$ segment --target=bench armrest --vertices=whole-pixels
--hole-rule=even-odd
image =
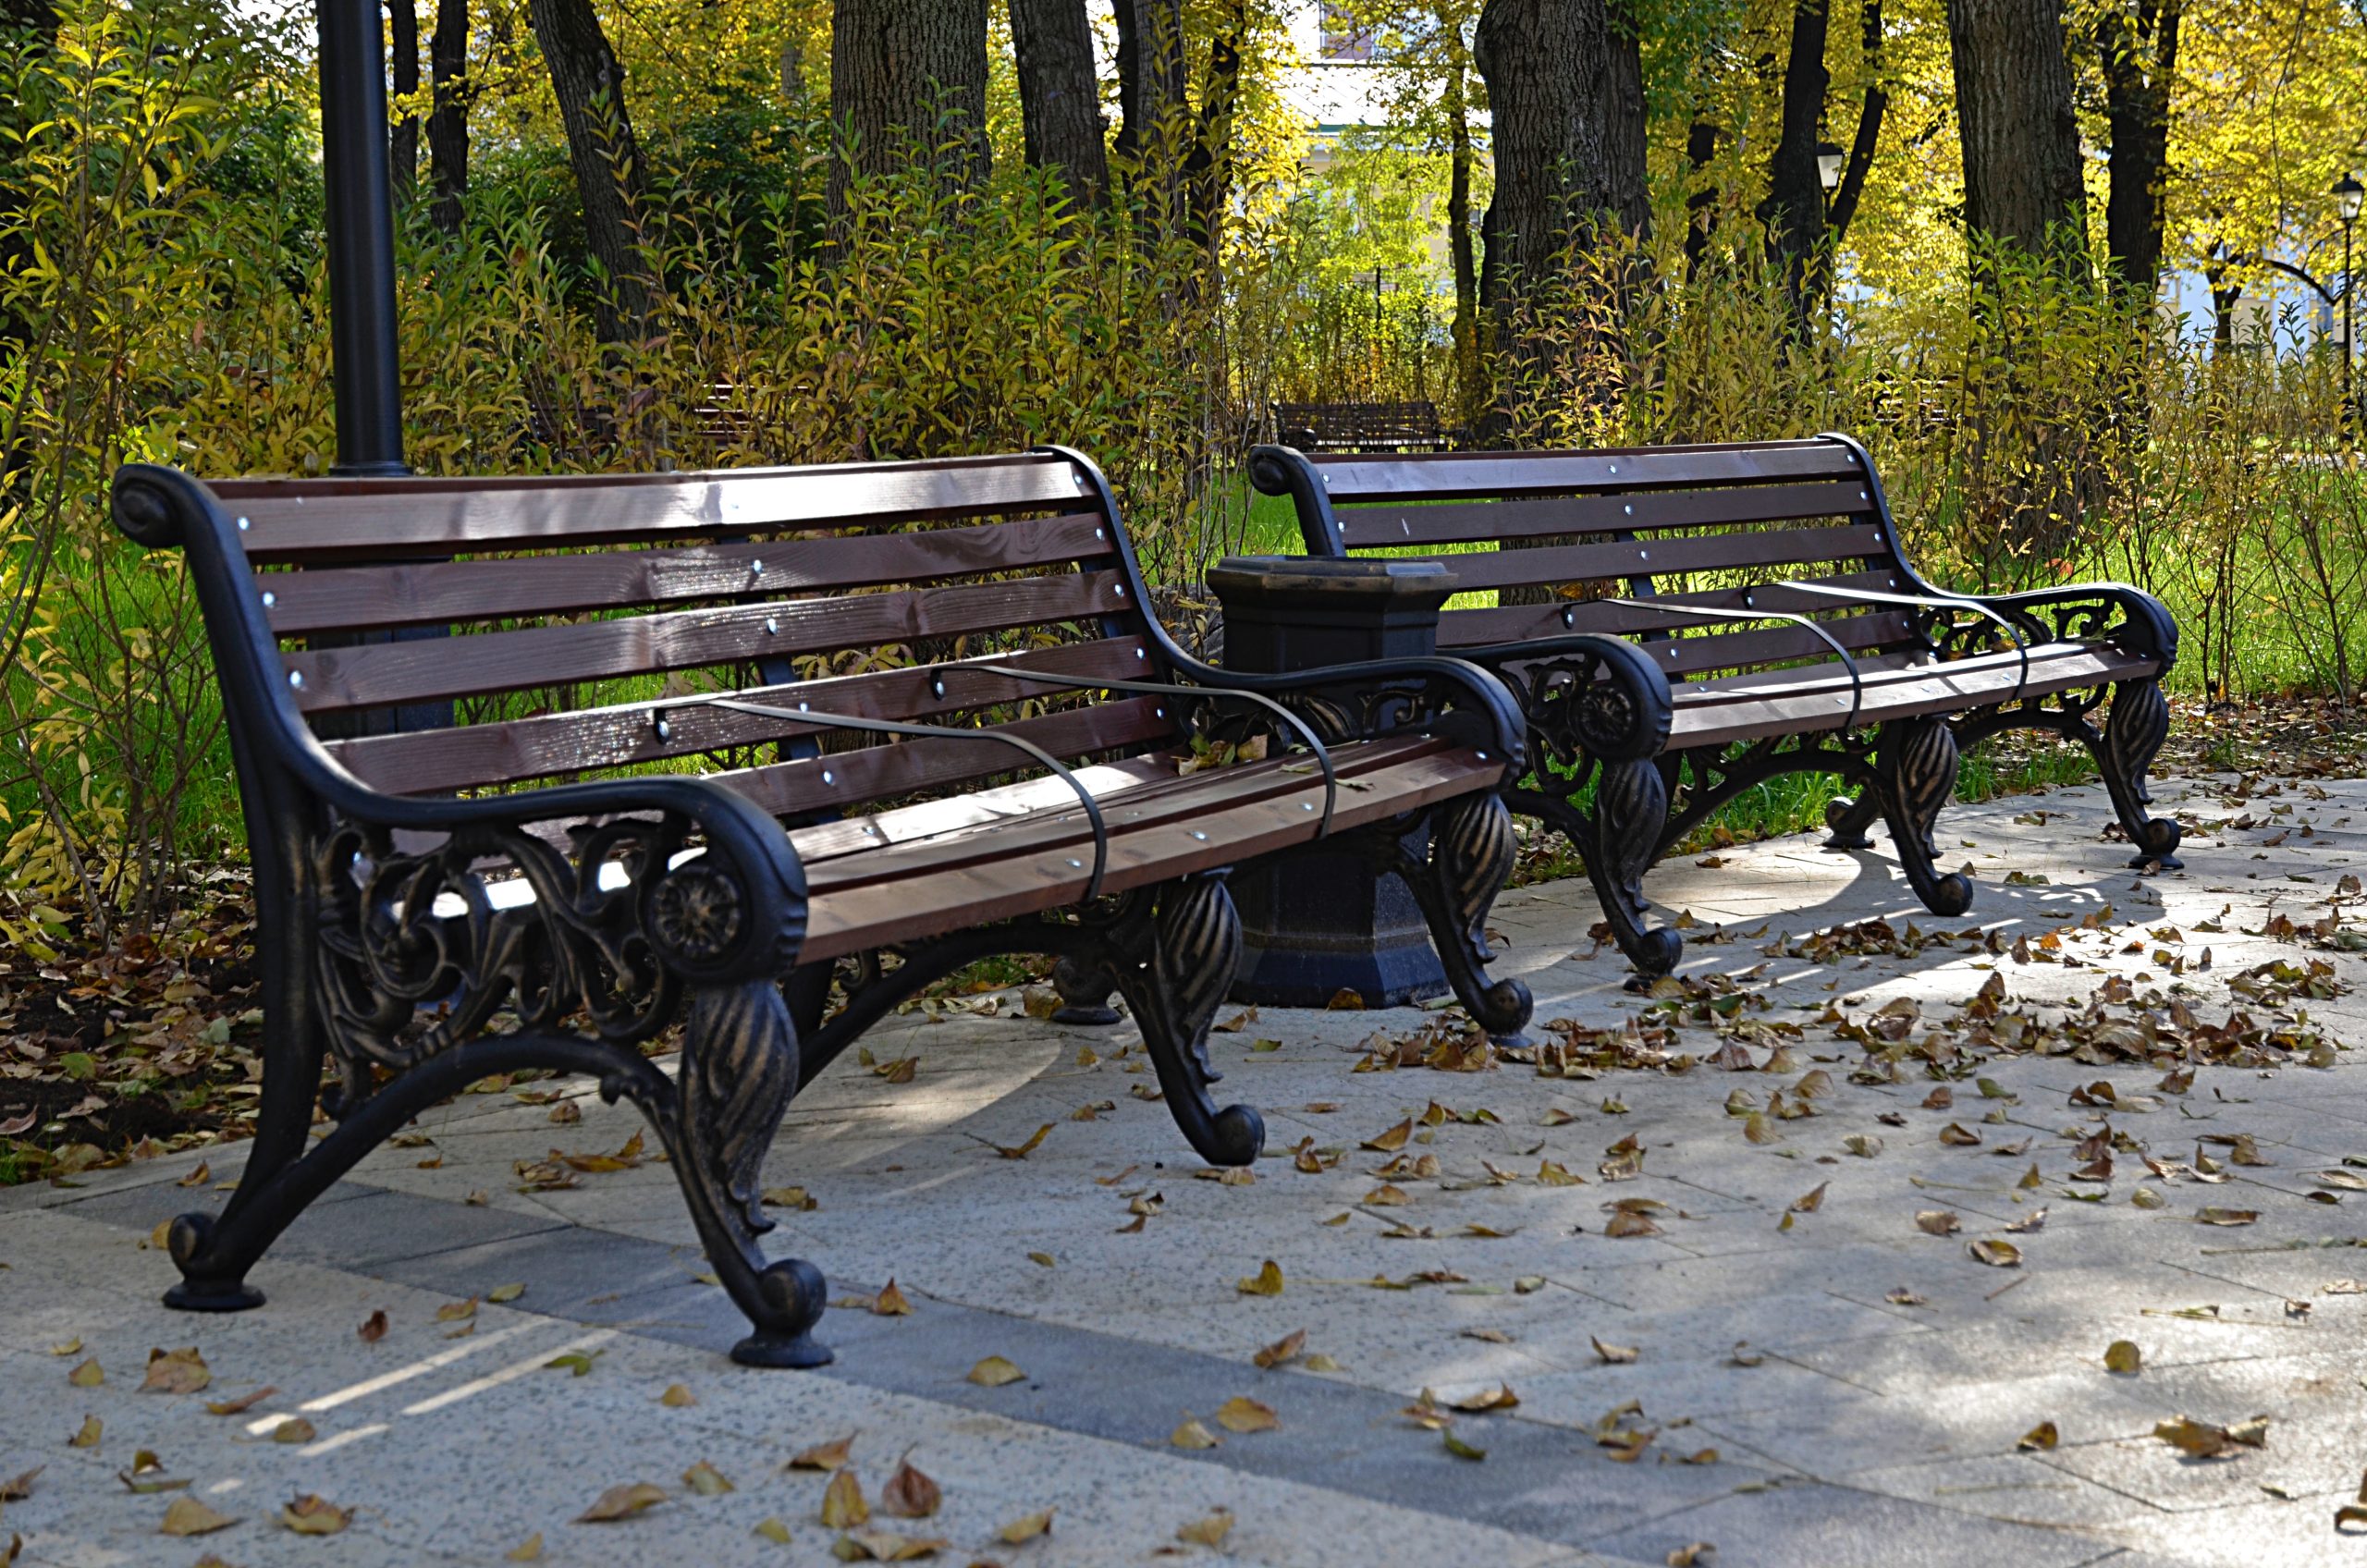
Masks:
[[[2172,668],[2177,654],[2178,630],[2172,613],[2153,594],[2126,583],[2104,582],[2072,584],[2005,594],[1964,596],[2006,617],[2041,640],[2056,642],[2096,637],[2158,659],[2163,676]]]
[[[130,464],[118,471],[112,486],[115,519],[124,533],[150,548],[181,547],[203,610],[219,686],[244,764],[274,775],[344,820],[322,837],[353,838],[356,852],[384,846],[397,831],[448,834],[460,849],[478,845],[513,859],[531,878],[559,852],[526,831],[533,825],[563,819],[657,815],[678,826],[659,838],[674,840],[694,830],[705,844],[696,877],[660,865],[638,881],[639,920],[668,967],[690,980],[722,982],[786,973],[803,938],[806,896],[802,866],[783,829],[756,804],[711,781],[688,776],[658,776],[560,785],[507,795],[471,798],[393,796],[374,790],[341,766],[313,734],[279,676],[280,657],[233,519],[190,476],[160,465]],[[269,835],[297,857],[323,848],[303,839],[315,825],[272,819],[272,802],[289,790],[268,788],[251,797],[251,835]]]
[[[1667,675],[1642,648],[1622,636],[1579,632],[1460,651],[1501,677],[1519,692],[1532,731],[1562,760],[1574,763],[1581,753],[1607,761],[1642,760],[1659,755],[1671,734],[1674,690]]]

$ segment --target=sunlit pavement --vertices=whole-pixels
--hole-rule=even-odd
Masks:
[[[624,1148],[638,1121],[579,1083],[461,1097],[318,1205],[254,1273],[270,1305],[238,1317],[176,1316],[156,1305],[172,1274],[151,1229],[178,1210],[220,1203],[237,1145],[0,1195],[0,1479],[40,1468],[0,1521],[33,1564],[488,1563],[816,1563],[932,1537],[950,1563],[1120,1564],[1171,1555],[1283,1564],[1615,1563],[1790,1564],[2318,1564],[2367,1559],[2334,1525],[2367,1467],[2367,1047],[2280,1067],[2201,1065],[2187,1084],[2121,1049],[2181,1000],[2204,1035],[2228,1019],[2231,981],[2271,961],[2361,974],[2328,917],[2367,923],[2338,880],[2367,855],[2367,784],[2286,780],[2236,803],[2221,778],[2157,787],[2192,822],[2184,873],[2135,876],[2092,788],[1952,809],[1940,839],[1981,883],[1972,914],[1937,922],[1911,903],[1889,857],[1789,839],[1671,864],[1650,890],[1690,921],[1681,1029],[1640,1043],[1693,1067],[1355,1071],[1436,1014],[1265,1011],[1214,1041],[1226,1092],[1267,1115],[1269,1150],[1248,1185],[1207,1180],[1166,1116],[1129,1025],[1077,1032],[1026,1019],[1016,992],[882,1027],[866,1041],[876,1065],[917,1056],[908,1083],[842,1060],[791,1110],[766,1179],[811,1195],[767,1241],[832,1276],[834,1366],[817,1373],[752,1372],[724,1358],[740,1319],[710,1283],[668,1169],[646,1160],[527,1193],[520,1166]],[[1665,1024],[1670,1005],[1626,994],[1582,880],[1511,893],[1492,920],[1540,1022]],[[2293,998],[2275,974],[2232,1003],[2265,1032],[2367,1043],[2367,996]],[[1945,1028],[1994,976],[2041,1049],[2000,1056]],[[820,1521],[829,1475],[791,1456],[846,1437],[871,1519],[852,1535]],[[1800,937],[1872,918],[2002,939],[1833,953]],[[141,1392],[150,1350],[196,1345],[212,1378],[199,1393]],[[893,1516],[881,1491],[904,1457],[943,1491],[933,1517]],[[2193,1457],[2153,1433],[2176,1416],[2234,1431],[2221,1457]],[[347,1513],[333,1538],[294,1533],[281,1511],[308,1493]],[[577,1522],[606,1491],[639,1482],[666,1494],[622,1520]],[[200,1537],[159,1533],[183,1499],[236,1523]],[[2117,974],[2129,999],[2067,1032],[2064,1014]],[[1867,1034],[1907,1046],[1893,1080],[1865,1071]],[[1718,974],[1772,1003],[1720,1012]],[[997,1387],[968,1375],[998,1355],[1024,1375]],[[892,1278],[909,1316],[863,1306]],[[2137,1347],[2139,1371],[2105,1369],[2116,1341]],[[1304,1330],[1278,1367],[1252,1358]],[[1245,1292],[1271,1259],[1280,1293]]]

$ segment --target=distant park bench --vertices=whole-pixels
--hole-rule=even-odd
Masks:
[[[251,1157],[225,1210],[173,1222],[174,1306],[234,1311],[261,1302],[244,1277],[278,1233],[355,1163],[421,1112],[482,1077],[535,1068],[590,1076],[643,1109],[665,1147],[720,1282],[756,1327],[732,1354],[757,1366],[818,1366],[819,1271],[758,1250],[760,1172],[791,1096],[897,1004],[974,962],[1005,952],[1049,953],[1069,1004],[1105,1016],[1112,991],[1130,1003],[1170,1112],[1202,1158],[1243,1167],[1263,1145],[1257,1111],[1213,1103],[1205,1041],[1243,950],[1227,871],[1328,842],[1400,871],[1414,888],[1457,995],[1493,1033],[1516,1035],[1530,1009],[1519,982],[1487,980],[1484,915],[1514,864],[1514,829],[1495,787],[1523,754],[1520,710],[1495,677],[1450,658],[1397,658],[1297,674],[1231,674],[1183,654],[1147,609],[1145,582],[1101,472],[1078,455],[1050,449],[968,459],[621,476],[199,482],[173,469],[135,463],[116,475],[115,518],[135,541],[183,551],[203,611],[237,765],[254,871],[264,997],[262,1096]],[[458,726],[395,731],[385,715],[455,704]],[[1230,766],[1180,767],[1195,741],[1257,756]],[[679,1070],[661,1072],[642,1048],[684,1023]],[[356,638],[411,628],[450,629],[429,640]],[[313,1142],[316,1097],[339,1124]]]
[[[1378,403],[1279,403],[1274,406],[1275,429],[1281,444],[1306,451],[1353,452],[1438,451],[1448,445],[1435,405],[1428,400]]]
[[[1502,673],[1528,712],[1536,787],[1511,790],[1513,804],[1568,834],[1581,851],[1616,941],[1643,974],[1667,973],[1682,949],[1674,931],[1649,929],[1640,877],[1652,863],[1734,798],[1786,771],[1838,774],[1862,791],[1827,808],[1834,847],[1861,848],[1877,815],[1885,820],[1911,888],[1928,908],[1953,916],[1970,906],[1971,882],[1939,868],[1932,832],[1956,783],[1959,749],[2011,728],[2043,729],[2084,744],[2094,756],[2140,864],[2177,865],[2177,823],[2148,815],[2147,767],[2165,740],[2169,713],[2159,683],[2176,659],[2177,627],[2156,598],[2110,582],[1990,596],[1943,594],[1908,563],[1870,456],[1854,439],[1830,435],[1814,439],[1625,449],[1408,456],[1313,456],[1281,447],[1256,450],[1250,474],[1259,490],[1293,496],[1309,556],[1438,545],[1494,546],[1444,557],[1464,594],[1495,592],[1498,605],[1445,611],[1437,646]],[[2095,726],[2110,690],[2109,724]]]

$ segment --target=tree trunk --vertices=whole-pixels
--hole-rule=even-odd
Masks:
[[[1009,0],[1009,14],[1015,51],[1027,162],[1055,169],[1077,206],[1095,205],[1103,200],[1108,183],[1108,165],[1091,31],[1084,0]]]
[[[1444,94],[1450,141],[1450,183],[1447,201],[1450,255],[1456,296],[1453,332],[1458,396],[1457,423],[1467,427],[1477,421],[1484,398],[1478,338],[1479,297],[1478,265],[1471,215],[1471,180],[1474,158],[1465,67],[1458,52],[1451,66]]]
[[[388,0],[392,91],[398,97],[416,94],[420,86],[419,32],[415,0]],[[399,111],[390,133],[390,173],[394,197],[399,205],[408,205],[416,187],[421,123],[416,115],[406,108]]]
[[[1882,0],[1863,0],[1861,14],[1861,51],[1867,76],[1858,124],[1841,180],[1827,211],[1827,234],[1837,248],[1853,221],[1876,150],[1889,96],[1882,81],[1884,29]]]
[[[2085,202],[2079,141],[2062,23],[2062,0],[1945,0],[1962,149],[1967,227],[1972,236],[2013,244],[2032,256],[2052,251],[2069,269],[2084,268],[2086,257]]]
[[[1245,0],[1234,0],[1226,12],[1225,28],[1211,42],[1209,69],[1185,167],[1193,239],[1214,257],[1220,243],[1222,216],[1230,188],[1233,120],[1238,100],[1242,61],[1241,47],[1248,24]]]
[[[633,209],[639,202],[643,176],[625,95],[623,71],[588,0],[530,0],[530,19],[551,75],[569,145],[570,164],[583,206],[589,250],[607,276],[597,307],[601,332],[613,341],[639,336],[646,322],[649,285],[644,260],[635,242]]]
[[[1759,213],[1767,227],[1770,255],[1783,276],[1796,329],[1805,328],[1812,262],[1822,241],[1825,220],[1824,202],[1817,159],[1830,77],[1823,63],[1828,33],[1828,0],[1795,0],[1782,98],[1781,133],[1770,163],[1770,191]]]
[[[1488,0],[1478,23],[1473,58],[1489,89],[1497,185],[1487,218],[1487,247],[1481,276],[1481,300],[1501,315],[1515,312],[1545,288],[1565,246],[1589,244],[1601,224],[1638,230],[1647,223],[1640,133],[1623,122],[1640,103],[1640,77],[1634,104],[1625,101],[1626,65],[1636,43],[1631,34],[1615,66],[1613,32],[1604,0]]]
[[[2100,19],[2098,43],[2105,81],[2110,147],[2106,227],[2107,263],[2117,284],[2137,300],[2149,303],[2158,288],[2164,229],[2163,185],[2167,166],[2167,133],[2184,0],[2140,0],[2133,18],[2116,4]]]
[[[448,235],[458,235],[463,224],[463,200],[468,185],[469,136],[468,111],[472,93],[466,78],[470,0],[438,0],[435,24],[430,45],[433,101],[426,129],[435,195],[432,215],[436,227]]]
[[[987,0],[838,0],[832,17],[831,117],[854,136],[854,165],[865,173],[882,174],[904,165],[914,153],[927,161],[948,188],[975,188],[989,174],[990,148],[986,130]],[[843,163],[833,160],[830,200],[834,210],[843,205],[846,175]]]
[[[1643,25],[1637,17],[1638,0],[1607,0],[1604,7],[1607,39],[1600,91],[1604,106],[1607,208],[1623,235],[1639,236],[1649,232],[1651,214],[1648,166],[1649,124],[1640,42]]]
[[[1183,221],[1184,190],[1182,171],[1190,128],[1182,0],[1115,0],[1122,116],[1117,141],[1120,156],[1141,193],[1145,221],[1154,234],[1173,233]]]

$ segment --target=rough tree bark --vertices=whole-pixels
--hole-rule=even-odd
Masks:
[[[1015,50],[1025,151],[1028,163],[1055,169],[1074,202],[1080,206],[1099,204],[1108,186],[1108,165],[1092,38],[1085,0],[1009,0],[1009,15]]]
[[[415,0],[388,0],[392,91],[397,97],[416,94],[420,86],[419,31]],[[417,115],[399,111],[390,131],[390,180],[398,204],[409,204],[416,187],[421,127]]]
[[[987,0],[839,0],[832,13],[831,117],[855,135],[855,165],[866,173],[882,173],[901,165],[915,142],[949,187],[975,187],[989,172],[990,147],[986,133]],[[844,202],[845,165],[833,161],[830,200],[834,210]]]
[[[2110,141],[2106,229],[2107,263],[2118,286],[2140,300],[2150,300],[2158,288],[2163,245],[2163,184],[2167,166],[2167,135],[2184,0],[2140,0],[2133,13],[2116,3],[2099,18],[2097,42],[2106,85],[2107,123]]]
[[[2085,264],[2085,202],[2079,132],[2064,38],[2061,0],[1946,0],[1963,162],[1967,227],[1972,235],[2012,244],[2033,256],[2052,251],[2068,266]]]
[[[463,200],[468,185],[469,136],[468,113],[472,93],[466,78],[470,0],[438,0],[435,24],[429,45],[432,102],[426,130],[434,192],[431,214],[438,229],[456,236],[462,227]]]
[[[1705,257],[1721,192],[1714,183],[1702,182],[1702,173],[1716,156],[1723,134],[1717,122],[1698,116],[1688,126],[1686,151],[1687,165],[1696,186],[1686,198],[1686,228],[1684,244],[1687,278],[1695,276]]]
[[[1882,80],[1884,30],[1882,0],[1863,0],[1861,7],[1861,51],[1867,75],[1858,123],[1841,180],[1826,213],[1827,232],[1835,247],[1841,242],[1853,220],[1875,154],[1889,97]]]
[[[1617,48],[1605,0],[1488,0],[1478,23],[1473,58],[1489,90],[1497,188],[1486,219],[1487,243],[1480,287],[1483,303],[1501,316],[1515,311],[1548,283],[1564,246],[1591,240],[1600,225],[1637,232],[1650,221],[1642,152],[1640,74],[1632,31]]]
[[[1466,70],[1458,51],[1452,62],[1443,97],[1450,139],[1450,182],[1447,203],[1450,254],[1455,290],[1455,311],[1453,330],[1458,386],[1464,398],[1457,423],[1468,427],[1478,420],[1482,397],[1478,257],[1471,216],[1471,188],[1474,158]]]
[[[632,211],[640,197],[643,176],[624,91],[624,73],[588,0],[530,0],[530,19],[553,80],[569,145],[570,165],[582,201],[589,249],[609,278],[597,308],[601,332],[612,341],[639,334],[647,317],[649,282],[643,257],[634,241]]]
[[[1767,227],[1770,257],[1782,273],[1796,329],[1805,326],[1811,265],[1822,241],[1825,224],[1824,200],[1817,163],[1817,149],[1822,138],[1823,111],[1830,82],[1824,61],[1829,28],[1829,0],[1795,0],[1782,95],[1781,133],[1769,165],[1770,190],[1759,212]]]
[[[1156,233],[1172,233],[1184,220],[1184,142],[1190,127],[1182,0],[1114,0],[1122,116],[1115,147],[1127,177],[1138,184],[1146,221]]]

